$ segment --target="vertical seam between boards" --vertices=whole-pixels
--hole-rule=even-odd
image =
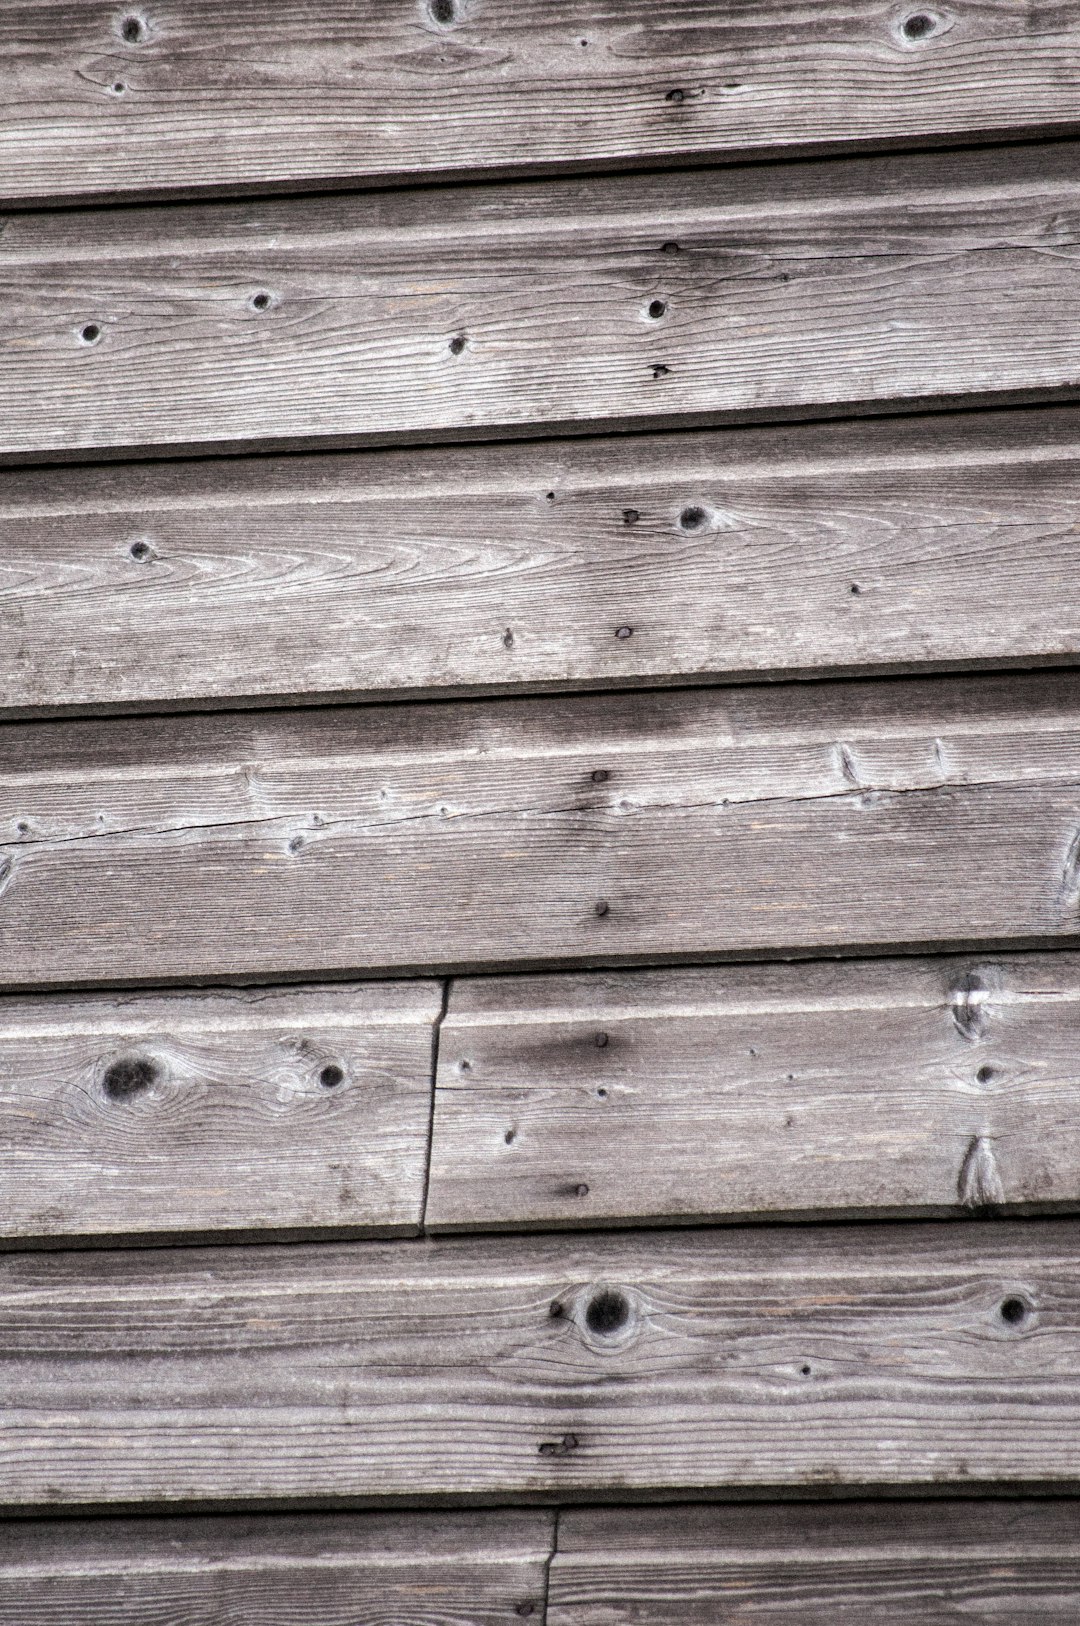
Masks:
[[[562,1507],[555,1506],[551,1535],[550,1550],[544,1566],[543,1577],[543,1589],[541,1603],[542,1626],[548,1626],[550,1589],[550,1579],[552,1566],[558,1551],[559,1529]]]
[[[431,1174],[435,1120],[436,1091],[440,1041],[442,1026],[447,1014],[451,987],[453,978],[443,979],[440,1006],[432,1026],[429,1078],[429,1103],[425,1160],[418,1233],[422,1236],[426,1234],[426,1220]]]

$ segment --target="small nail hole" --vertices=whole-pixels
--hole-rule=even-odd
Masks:
[[[112,93],[118,95],[124,94],[126,90],[126,85],[122,82],[117,81],[112,84],[111,89]]]
[[[609,1093],[606,1087],[599,1087],[596,1092],[597,1096],[601,1099],[606,1099]]]
[[[679,243],[673,240],[667,240],[661,246],[661,252],[666,253],[676,253],[680,252],[680,247]]]
[[[80,331],[79,336],[82,342],[88,345],[96,344],[101,336],[101,329],[99,325],[94,323],[87,323]]]
[[[472,1068],[472,1064],[470,1060],[466,1059],[462,1059],[459,1063],[459,1070],[462,1072],[469,1072]]]
[[[648,315],[651,319],[656,320],[664,316],[667,309],[666,302],[655,298],[648,306]]]
[[[594,912],[597,917],[605,917],[609,912],[610,906],[606,900],[599,900],[594,906]]]
[[[546,500],[552,503],[555,499],[555,491],[548,491],[546,494]]]
[[[575,1195],[580,1198],[588,1197],[589,1192],[589,1185],[582,1183],[575,1186]]]
[[[599,1336],[609,1336],[624,1326],[629,1318],[630,1306],[625,1296],[620,1292],[605,1288],[594,1296],[587,1307],[585,1318],[586,1324],[590,1331]]]
[[[133,560],[140,561],[147,559],[151,555],[152,551],[150,544],[144,540],[135,540],[130,546],[128,551],[130,556]]]
[[[515,1613],[519,1616],[525,1618],[529,1617],[535,1612],[535,1605],[531,1602],[526,1601],[518,1603],[515,1607]]]
[[[607,1047],[609,1043],[609,1034],[604,1031],[600,1031],[595,1034],[594,1039],[595,1046],[602,1049]]]
[[[256,311],[262,312],[269,308],[271,302],[271,298],[270,294],[264,291],[260,291],[253,296],[250,302],[252,308]]]
[[[633,508],[628,508],[623,510],[622,517],[625,524],[630,525],[636,524],[640,519],[640,512]]]
[[[111,1101],[126,1102],[143,1093],[153,1085],[158,1075],[158,1068],[150,1058],[138,1056],[120,1058],[108,1067],[103,1078],[104,1092]]]
[[[685,101],[685,91],[680,88],[673,88],[666,93],[666,100],[671,103],[678,104]]]
[[[609,771],[605,769],[597,769],[592,772],[591,778],[594,783],[605,783],[609,778]]]
[[[853,582],[850,586],[850,592],[852,596],[859,596],[861,592],[859,585]]]
[[[505,1144],[512,1145],[516,1137],[516,1132],[513,1128],[506,1130],[504,1137]]]
[[[658,363],[652,365],[651,371],[654,380],[669,375],[670,369],[667,365]]]
[[[628,625],[623,625],[616,629],[615,635],[618,639],[623,640],[630,638],[633,634],[633,629]]]
[[[553,1300],[549,1306],[549,1317],[552,1319],[559,1319],[563,1317],[564,1313],[564,1308],[561,1302]]]
[[[976,1078],[979,1083],[984,1084],[990,1082],[995,1075],[993,1067],[985,1063],[977,1069]]]
[[[1021,1325],[1026,1319],[1028,1315],[1028,1307],[1022,1299],[1013,1295],[1003,1300],[999,1309],[1000,1318],[1007,1325],[1013,1327]]]
[[[681,511],[679,518],[679,525],[682,530],[691,532],[702,529],[707,522],[708,517],[705,509],[699,506],[688,506]]]
[[[512,630],[507,628],[503,636],[502,641],[505,648],[509,649],[514,646],[514,635]]]
[[[322,1087],[328,1089],[336,1088],[343,1083],[345,1075],[343,1070],[338,1064],[328,1064],[321,1069],[319,1076],[319,1082]]]
[[[456,356],[461,354],[464,350],[466,346],[466,339],[460,335],[455,335],[449,342],[448,348],[452,354]]]

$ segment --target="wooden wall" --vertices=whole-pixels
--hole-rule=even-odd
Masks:
[[[713,1626],[1072,1623],[1080,1610],[1080,620],[1080,4],[971,0],[960,8],[725,1],[334,0],[318,8],[0,0],[0,1623],[4,1626],[464,1626]]]

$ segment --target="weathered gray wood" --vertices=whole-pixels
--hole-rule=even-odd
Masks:
[[[804,684],[424,705],[9,724],[0,729],[0,978],[10,987],[238,977],[617,962],[971,944],[1023,945],[1076,939],[1080,920],[1080,672],[840,684]]]
[[[526,689],[856,670],[1073,660],[1080,649],[1080,618],[1061,582],[1080,571],[1080,410],[1068,408],[665,436],[295,458],[10,471],[0,481],[0,706],[8,712]]]
[[[0,999],[0,1244],[52,1239],[153,1238],[171,1233],[299,1232],[416,1233],[421,1217],[428,1142],[432,1043],[442,990],[430,982],[267,991],[224,991],[194,995],[46,997]]]
[[[441,1034],[427,1224],[436,1230],[728,1218],[945,1213],[988,1208],[1080,1208],[1080,1157],[1073,1128],[1080,1116],[1080,957],[1062,956],[821,963],[456,981]]]
[[[23,1521],[6,1526],[0,1546],[0,1624],[8,1626],[158,1626],[165,1621],[191,1626],[387,1626],[391,1621],[416,1626],[507,1626],[520,1616],[543,1620],[546,1567],[552,1551],[554,1515],[543,1511],[487,1510],[465,1514],[342,1514],[154,1520]]]
[[[330,445],[671,425],[932,404],[1074,397],[1080,372],[1079,147],[1059,145],[616,178],[256,203],[12,216],[0,240],[0,455],[10,461],[117,454]]]
[[[1017,1222],[697,1231],[236,1248],[33,1253],[0,1256],[0,1316],[4,1345],[4,1403],[0,1411],[0,1506],[21,1511],[169,1504],[355,1503],[388,1498],[560,1498],[810,1490],[1046,1488],[1080,1487],[1080,1231],[1072,1222]]]
[[[568,1510],[560,1517],[558,1554],[552,1564],[548,1626],[742,1626],[864,1626],[871,1620],[879,1626],[944,1626],[960,1620],[975,1626],[1036,1626],[1073,1623],[1080,1589],[1080,1516],[1074,1501],[897,1503],[736,1507],[706,1506]]]
[[[1070,129],[1080,120],[1080,37],[1075,6],[1064,0],[1039,0],[1023,9],[984,0],[956,9],[883,8],[865,0],[841,7],[777,0],[748,9],[691,0],[659,7],[635,0],[604,7],[595,0],[551,0],[526,10],[508,0],[414,0],[404,4],[327,2],[317,14],[240,0],[225,8],[199,0],[164,8],[90,1],[9,0],[0,11],[0,51],[7,73],[0,133],[0,196],[9,199],[89,198],[420,178],[478,170],[499,173],[903,142]]]

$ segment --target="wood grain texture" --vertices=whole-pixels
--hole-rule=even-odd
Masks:
[[[548,1626],[731,1626],[862,1626],[871,1619],[880,1626],[944,1626],[961,1620],[974,1626],[1037,1626],[1048,1621],[1065,1626],[1074,1620],[1080,1587],[1077,1504],[1054,1500],[1000,1503],[864,1504],[568,1510],[560,1517],[558,1554],[552,1566]]]
[[[0,706],[8,713],[548,689],[850,671],[1072,661],[1080,648],[1080,617],[1061,580],[1080,569],[1080,409],[1043,409],[673,435],[263,459],[8,471],[0,481]]]
[[[442,993],[436,983],[384,983],[373,986],[245,991],[139,997],[116,995],[0,999],[0,1244],[66,1238],[160,1239],[174,1233],[294,1232],[415,1233],[420,1224],[427,1160],[433,1032]]]
[[[581,964],[989,944],[1020,946],[1076,940],[1080,889],[1080,672],[650,692],[625,695],[11,724],[0,729],[0,980],[13,987],[439,970]]]
[[[441,1033],[427,1221],[429,1228],[463,1229],[836,1215],[942,1214],[970,1209],[1080,1207],[1080,1162],[1072,1127],[1080,1113],[1080,958],[1061,956],[772,965],[456,982]]]
[[[76,1521],[23,1521],[6,1526],[0,1556],[0,1624],[12,1626],[160,1626],[164,1620],[190,1626],[391,1626],[511,1626],[521,1616],[543,1621],[546,1570],[554,1540],[554,1515],[543,1511],[490,1510],[465,1514],[385,1514]]]
[[[1064,0],[1036,0],[1021,13],[1001,0],[975,0],[950,9],[778,0],[718,8],[705,0],[649,5],[643,0],[551,0],[525,11],[508,0],[328,1],[315,16],[240,0],[226,9],[198,0],[126,8],[99,0],[7,0],[0,10],[0,47],[7,79],[0,133],[0,198],[39,201],[317,185],[649,163],[1074,129],[1080,119],[1080,34],[1075,6]]]
[[[0,238],[0,455],[8,461],[469,438],[714,422],[933,405],[1075,398],[1080,378],[1080,187],[1077,145],[1069,144],[640,176],[170,208],[13,215]]]
[[[920,1226],[767,1227],[581,1237],[469,1238],[292,1246],[7,1254],[0,1259],[0,1315],[4,1329],[4,1404],[0,1414],[0,1504],[9,1510],[354,1503],[401,1498],[540,1499],[884,1490],[1075,1489],[1080,1483],[1080,1228],[1066,1221],[1024,1221]]]

